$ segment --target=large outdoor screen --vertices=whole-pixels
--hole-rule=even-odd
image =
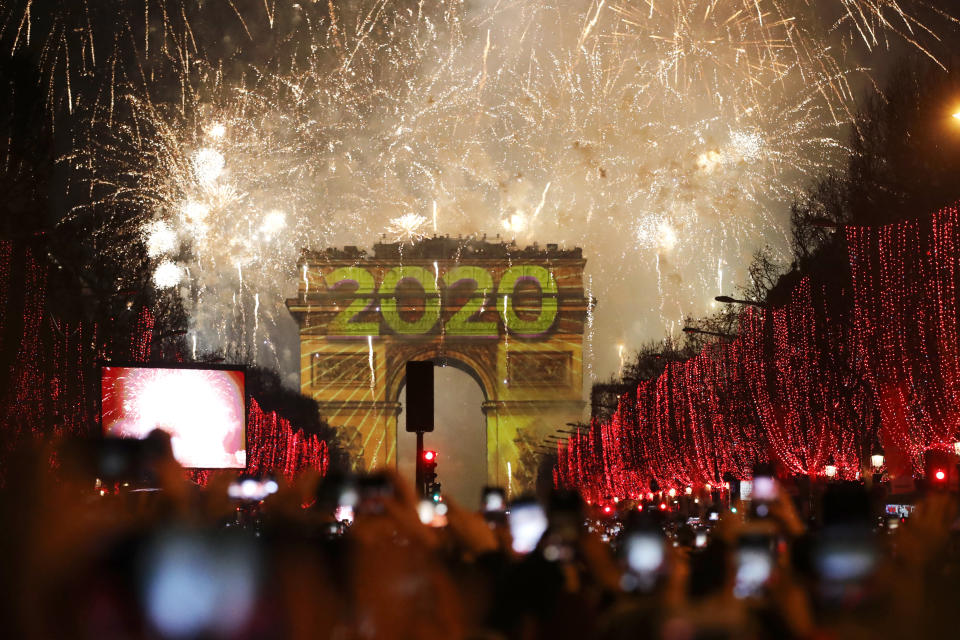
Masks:
[[[143,439],[155,428],[170,433],[174,456],[181,465],[190,468],[244,468],[246,464],[244,371],[236,369],[214,369],[128,366],[105,366],[101,368],[102,422],[104,434],[110,436]]]

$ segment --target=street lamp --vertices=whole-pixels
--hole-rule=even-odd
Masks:
[[[705,335],[718,337],[732,339],[736,338],[736,335],[726,333],[709,331],[696,328],[692,327],[685,326],[682,330],[684,333]]]
[[[750,300],[732,298],[729,296],[721,295],[715,297],[715,300],[722,303],[731,304],[735,303],[759,307],[760,308],[768,308],[766,303]]]
[[[882,449],[879,444],[876,444],[873,449],[871,456],[871,462],[872,466],[875,470],[879,470],[884,464],[885,460]]]
[[[843,226],[842,224],[825,217],[814,217],[807,220],[808,223],[814,226],[823,228],[838,229]]]

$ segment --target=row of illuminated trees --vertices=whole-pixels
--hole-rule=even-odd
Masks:
[[[785,306],[746,306],[740,314],[738,332],[711,343],[691,359],[667,364],[662,374],[623,394],[613,415],[557,443],[556,485],[579,490],[589,499],[640,497],[654,486],[665,489],[717,485],[730,477],[747,478],[756,464],[771,462],[782,476],[856,478],[880,471],[892,476],[923,475],[925,452],[932,449],[952,452],[960,446],[960,209],[956,205],[914,220],[873,228],[848,226],[842,229],[848,272],[841,278],[804,277],[793,289]]]
[[[123,362],[149,362],[155,358],[157,343],[183,332],[159,330],[153,314],[148,308],[124,310],[135,319],[123,325],[114,317],[114,327],[79,317],[70,318],[54,309],[58,297],[71,296],[74,304],[79,296],[69,291],[53,291],[55,271],[41,243],[21,244],[0,240],[0,488],[4,483],[9,460],[24,447],[71,437],[96,435],[99,428],[98,402],[99,394],[98,363],[106,361]],[[331,454],[328,439],[314,430],[305,430],[288,418],[293,415],[275,392],[260,388],[247,402],[248,473],[271,473],[289,477],[307,468],[325,474],[330,464]],[[194,479],[204,483],[209,472],[193,472]],[[167,361],[182,361],[186,358],[179,352],[170,356]],[[51,466],[56,468],[57,460],[51,457]]]

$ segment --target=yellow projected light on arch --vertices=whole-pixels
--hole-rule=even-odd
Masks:
[[[396,433],[400,391],[407,360],[430,360],[463,368],[475,378],[485,394],[487,482],[520,491],[532,488],[535,443],[564,423],[580,419],[582,412],[582,343],[588,303],[583,293],[584,260],[579,249],[563,250],[553,245],[520,249],[511,244],[434,237],[414,244],[377,244],[371,257],[353,248],[304,253],[298,268],[302,276],[297,297],[286,301],[300,328],[301,360],[301,391],[318,402],[324,418],[338,429],[359,470],[396,464]]]

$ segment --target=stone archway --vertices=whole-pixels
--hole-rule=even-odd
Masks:
[[[401,401],[400,395],[405,383],[405,363],[410,360],[428,360],[434,362],[434,366],[447,366],[458,369],[468,375],[479,388],[484,400],[477,408],[482,409],[485,432],[483,439],[483,468],[487,470],[496,467],[497,461],[495,456],[490,456],[491,449],[496,450],[495,438],[491,439],[496,433],[495,425],[491,425],[490,400],[490,390],[496,390],[497,384],[490,374],[491,364],[483,351],[471,353],[469,348],[464,349],[464,345],[443,348],[433,343],[421,345],[403,345],[391,351],[386,383],[387,389],[387,397],[397,401],[398,413],[396,420],[398,445],[396,449],[401,450],[399,442],[403,435],[400,424]],[[436,431],[442,431],[450,427],[439,422],[436,427]],[[438,412],[442,401],[442,387],[437,398]],[[435,441],[432,433],[427,442]],[[474,437],[464,432],[463,437]],[[485,477],[490,478],[488,472]]]
[[[444,492],[460,504],[472,508],[478,508],[482,487],[487,484],[488,468],[487,416],[484,412],[486,393],[477,375],[464,362],[447,357],[434,359],[435,412],[434,430],[424,436],[425,449],[439,451],[439,476]],[[401,373],[397,399],[403,409],[396,418],[397,470],[401,477],[411,482],[415,480],[416,434],[407,432],[405,426],[411,409],[410,400],[406,393],[407,385]]]
[[[297,298],[287,300],[287,306],[300,325],[301,363],[301,391],[317,400],[324,418],[340,430],[359,470],[396,463],[396,441],[394,428],[400,407],[397,400],[407,360],[432,360],[462,366],[479,384],[486,398],[483,407],[487,425],[487,482],[527,489],[532,475],[533,447],[549,432],[582,416],[582,341],[588,305],[583,288],[583,259],[579,249],[562,250],[554,245],[521,249],[511,244],[434,237],[414,244],[376,244],[373,257],[353,248],[304,253],[298,266],[301,276]]]
[[[397,399],[401,388],[405,382],[405,363],[411,360],[431,360],[438,366],[453,366],[465,372],[475,380],[483,392],[485,401],[490,399],[490,391],[496,389],[496,382],[491,374],[492,366],[484,352],[471,353],[469,349],[462,346],[451,346],[428,343],[423,345],[409,344],[399,346],[391,351],[387,367],[386,385],[388,398]]]

